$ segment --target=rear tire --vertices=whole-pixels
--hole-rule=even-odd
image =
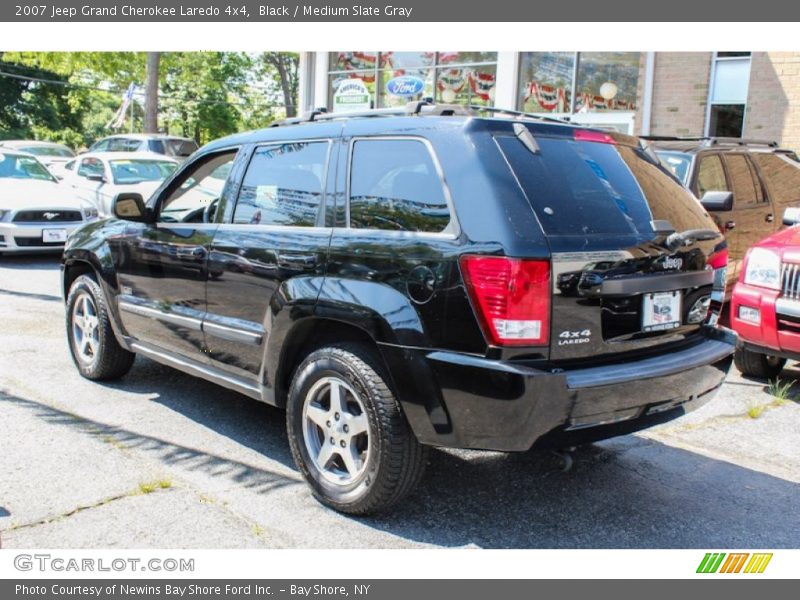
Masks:
[[[69,347],[73,360],[81,375],[89,380],[111,380],[124,376],[130,369],[136,356],[119,345],[112,328],[105,297],[98,283],[89,275],[80,275],[70,287],[66,308],[66,324]]]
[[[739,371],[744,375],[758,378],[771,379],[778,376],[786,363],[786,359],[749,350],[740,347],[736,349],[734,356],[734,361]]]
[[[320,502],[340,512],[357,515],[381,512],[395,504],[412,491],[422,476],[427,460],[427,448],[419,444],[401,412],[399,404],[382,375],[381,362],[373,351],[360,344],[341,344],[320,349],[309,355],[296,370],[289,393],[287,409],[287,430],[293,457],[301,473]]]

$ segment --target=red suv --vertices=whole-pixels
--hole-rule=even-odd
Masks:
[[[800,360],[800,227],[795,227],[800,221],[800,208],[787,208],[783,218],[783,224],[791,226],[764,239],[750,249],[745,256],[743,266],[732,294],[730,318],[732,327],[740,336],[740,344],[735,354],[735,364],[743,374],[765,378],[775,378],[781,371],[787,359]]]

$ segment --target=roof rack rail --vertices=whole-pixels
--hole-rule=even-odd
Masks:
[[[709,145],[736,145],[740,146],[751,145],[758,145],[772,147],[778,147],[777,141],[759,139],[722,137],[711,137],[709,140]]]
[[[672,136],[650,135],[638,136],[642,139],[650,141],[695,141],[702,142],[707,146],[730,145],[738,146],[757,145],[777,148],[779,144],[775,141],[759,139],[727,137],[703,136]]]
[[[565,124],[570,123],[566,120],[513,110],[479,105],[441,104],[435,103],[432,98],[423,98],[422,100],[408,102],[405,106],[335,113],[328,112],[326,108],[316,108],[298,117],[289,118],[274,122],[269,127],[276,127],[339,119],[387,117],[396,116],[475,116],[482,112],[497,114],[505,114],[520,118],[526,118]]]
[[[500,114],[505,114],[513,116],[564,124],[571,124],[568,118],[564,119],[546,116],[540,114],[496,107],[492,107],[480,105],[470,104],[466,107],[476,112],[486,112]]]

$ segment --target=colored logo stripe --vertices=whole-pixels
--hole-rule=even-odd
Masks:
[[[744,566],[744,573],[763,573],[770,561],[773,555],[772,553],[733,553],[726,555],[726,553],[706,553],[696,571],[698,573],[722,573],[729,574],[742,572]]]
[[[706,553],[697,570],[697,573],[716,573],[721,563],[725,556],[725,553]]]
[[[755,553],[745,568],[744,573],[763,573],[771,559],[773,555],[772,553]]]

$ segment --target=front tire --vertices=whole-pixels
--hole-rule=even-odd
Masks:
[[[308,356],[296,370],[289,393],[287,409],[287,430],[293,457],[301,473],[310,486],[315,497],[325,505],[345,513],[359,515],[381,512],[392,506],[413,490],[423,473],[427,460],[427,448],[418,443],[400,410],[399,404],[381,374],[380,362],[373,352],[359,344],[344,344],[320,349]]]
[[[106,301],[101,288],[93,278],[85,274],[78,277],[71,286],[67,300],[66,324],[69,346],[73,360],[81,375],[89,380],[108,380],[120,378],[129,371],[136,356],[120,346],[112,329]]]
[[[734,362],[739,371],[744,375],[758,378],[771,379],[778,376],[786,363],[787,359],[756,352],[740,347],[736,349],[734,356]]]

